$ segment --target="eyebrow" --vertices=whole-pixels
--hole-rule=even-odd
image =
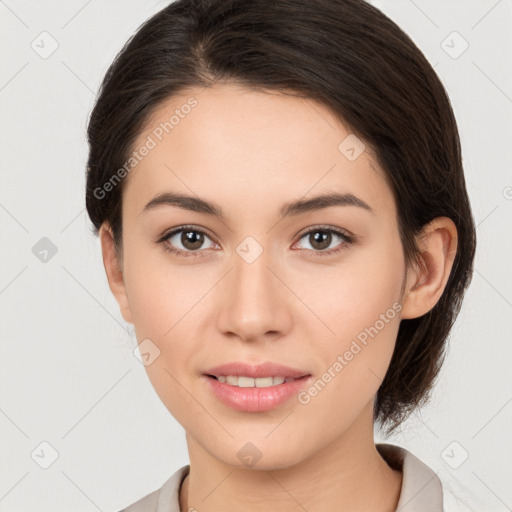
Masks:
[[[303,200],[303,199],[292,201],[283,205],[280,211],[282,216],[294,216],[302,214],[325,209],[334,206],[351,206],[358,207],[367,211],[373,215],[376,214],[375,210],[369,205],[361,199],[350,193],[341,194],[339,193],[329,193]],[[176,206],[183,209],[213,216],[226,221],[226,219],[221,207],[216,203],[207,201],[201,198],[169,192],[158,195],[148,202],[141,213],[163,206]]]

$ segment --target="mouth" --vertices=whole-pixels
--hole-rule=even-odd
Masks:
[[[242,388],[264,388],[278,386],[310,377],[311,373],[305,370],[291,367],[272,362],[264,362],[257,364],[241,361],[235,361],[208,369],[203,375],[220,383]]]
[[[238,371],[231,366],[230,370],[222,372],[218,370],[203,374],[203,381],[208,384],[207,389],[224,405],[241,412],[259,413],[276,409],[290,400],[309,384],[313,378],[311,373],[295,372],[295,376],[286,375],[289,371],[283,373],[282,366],[280,372],[273,373],[269,371],[263,372],[261,368],[253,369],[252,375],[247,375],[247,369],[243,370],[238,367]]]
[[[277,376],[270,376],[253,378],[253,377],[241,375],[216,375],[206,374],[207,377],[232,386],[247,388],[255,387],[259,388],[263,388],[280,385],[286,383],[305,379],[311,376],[311,374],[306,374],[300,377],[287,377],[279,375]]]

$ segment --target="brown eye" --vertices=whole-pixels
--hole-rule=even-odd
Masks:
[[[301,236],[299,240],[306,239],[311,246],[311,250],[319,255],[329,255],[337,252],[345,248],[353,242],[353,237],[348,235],[343,232],[336,229],[324,227],[316,227],[308,231]],[[333,248],[328,249],[334,241],[335,243],[337,237],[342,242]]]
[[[164,236],[158,241],[164,244],[165,248],[171,252],[177,254],[184,256],[197,256],[202,252],[201,249],[211,248],[214,244],[210,237],[202,230],[186,226],[173,230]],[[209,247],[204,247],[206,240],[210,240],[212,245]]]
[[[308,241],[311,243],[312,247],[318,250],[323,250],[329,247],[332,240],[332,234],[328,232],[324,231],[317,230],[309,233],[309,237]]]
[[[200,233],[196,231],[187,231],[183,230],[180,239],[180,241],[185,248],[191,250],[196,250],[200,248],[204,242],[204,234]]]

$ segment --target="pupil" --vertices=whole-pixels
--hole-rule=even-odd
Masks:
[[[313,248],[314,247],[316,246],[314,245],[319,243],[320,247],[315,247],[318,249],[323,249],[329,246],[330,244],[330,239],[331,235],[332,234],[324,232],[318,231],[313,234],[314,243],[312,243]],[[325,243],[326,241],[327,239],[327,244]]]
[[[195,249],[200,248],[203,242],[203,235],[199,233],[192,231],[187,232],[183,232],[181,241],[184,246],[191,250]]]

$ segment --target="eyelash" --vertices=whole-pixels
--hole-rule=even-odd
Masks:
[[[358,238],[354,235],[350,235],[338,229],[326,226],[314,226],[307,231],[302,233],[299,237],[300,240],[309,234],[316,232],[333,233],[341,238],[343,242],[340,247],[333,249],[318,251],[312,251],[319,256],[330,256],[347,248],[347,246],[354,244]],[[182,251],[171,246],[166,242],[175,235],[183,231],[188,231],[198,233],[205,235],[211,239],[212,237],[205,231],[190,225],[182,226],[164,234],[157,242],[163,244],[165,250],[170,253],[185,257],[202,257],[199,251]]]

